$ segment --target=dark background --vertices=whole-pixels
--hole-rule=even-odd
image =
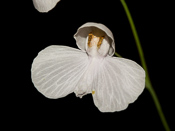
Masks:
[[[121,131],[126,130],[145,131],[152,130],[164,131],[156,109],[151,97],[147,89],[140,95],[138,99],[125,110],[120,112],[110,113],[102,113],[95,107],[91,94],[87,95],[80,99],[75,96],[75,94],[70,94],[64,98],[53,100],[45,97],[37,91],[31,81],[31,65],[38,52],[49,45],[64,45],[77,48],[76,43],[73,36],[79,27],[86,22],[97,22],[106,25],[113,33],[115,39],[116,51],[124,57],[135,61],[140,64],[141,63],[139,57],[133,36],[124,10],[119,0],[109,0],[105,1],[97,0],[90,0],[86,1],[78,0],[61,0],[54,9],[47,13],[39,13],[34,7],[32,1],[27,1],[24,0],[17,3],[11,3],[5,11],[9,10],[4,18],[6,27],[4,34],[8,36],[6,40],[7,45],[6,49],[12,53],[7,61],[11,63],[10,64],[8,69],[11,73],[10,77],[13,81],[7,83],[13,85],[8,88],[9,92],[7,102],[5,102],[7,109],[6,122],[14,123],[17,122],[13,127],[25,129],[35,129],[37,124],[39,128],[48,128],[51,130],[61,130],[65,129],[82,130],[101,130],[103,129]],[[145,56],[151,80],[154,88],[158,96],[169,125],[172,130],[175,129],[173,120],[174,116],[174,72],[174,24],[172,21],[174,17],[172,3],[164,2],[156,2],[144,0],[126,0],[127,3],[134,20],[138,32]]]

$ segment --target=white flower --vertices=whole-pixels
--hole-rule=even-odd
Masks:
[[[101,24],[95,23],[86,23],[80,27],[74,37],[78,46],[81,49],[70,48],[72,47],[53,45],[48,47],[41,51],[38,55],[34,60],[32,66],[32,80],[36,88],[40,92],[45,96],[49,98],[55,98],[53,99],[64,97],[69,94],[73,92],[77,95],[75,96],[82,98],[85,94],[91,93],[95,104],[101,112],[109,112],[120,111],[126,109],[129,104],[135,101],[142,92],[145,86],[145,72],[142,67],[133,61],[124,58],[112,57],[115,51],[115,45],[113,36],[111,31],[105,26]]]
[[[54,8],[56,5],[60,0],[33,0],[34,7],[40,12],[47,12]]]

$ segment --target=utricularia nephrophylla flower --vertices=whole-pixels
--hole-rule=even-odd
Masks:
[[[54,8],[56,5],[60,0],[33,0],[34,7],[40,12],[47,12]]]
[[[98,109],[102,112],[109,112],[120,111],[126,109],[130,103],[134,102],[142,92],[145,86],[145,72],[142,67],[133,61],[126,59],[117,57],[113,57],[115,50],[115,45],[113,35],[111,31],[105,26],[101,24],[95,23],[86,23],[80,27],[74,36],[77,45],[79,49],[72,48],[67,46],[53,45],[46,48],[40,52],[33,62],[31,71],[32,73],[32,80],[36,88],[40,92],[45,96],[49,98],[55,98],[53,99],[64,97],[69,94],[73,92],[77,95],[76,96],[81,98],[87,94],[92,94],[94,102]]]

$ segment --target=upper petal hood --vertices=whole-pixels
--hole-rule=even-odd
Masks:
[[[47,12],[54,8],[56,5],[60,0],[33,0],[34,7],[40,12]]]
[[[76,41],[77,45],[82,51],[86,51],[86,41],[88,34],[97,28],[101,30],[108,36],[109,40],[109,44],[110,46],[108,54],[110,56],[114,55],[115,51],[115,47],[114,38],[112,33],[107,27],[102,24],[98,23],[89,22],[85,24],[80,27],[79,28],[75,34],[74,37]]]

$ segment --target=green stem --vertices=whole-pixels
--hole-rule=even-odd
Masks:
[[[170,129],[167,122],[162,110],[160,103],[156,94],[152,86],[149,76],[147,66],[145,60],[143,51],[141,45],[138,35],[138,34],[135,27],[132,17],[125,1],[126,0],[120,0],[122,4],[126,14],[131,27],[132,32],[135,40],[138,51],[141,61],[141,63],[144,69],[145,69],[146,75],[146,87],[150,93],[152,97],[156,107],[161,120],[164,127],[166,131],[170,131]],[[121,57],[118,53],[117,53],[114,54],[118,56]]]
[[[152,88],[147,88],[149,91],[154,101],[156,107],[161,120],[166,131],[170,131],[170,129],[167,122],[162,110],[162,109],[157,96],[153,88],[151,87]]]

